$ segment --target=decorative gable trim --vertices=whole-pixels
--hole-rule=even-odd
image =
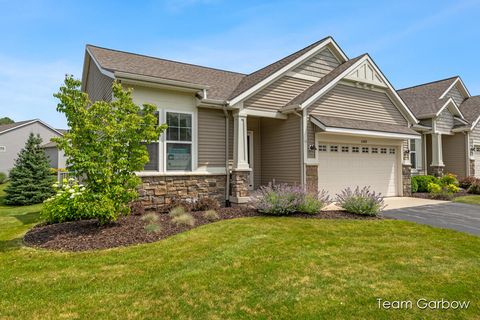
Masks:
[[[379,74],[375,71],[373,67],[369,62],[370,61],[366,61],[358,67],[345,77],[345,79],[351,80],[355,82],[359,82],[387,88],[387,86]]]
[[[453,87],[457,86],[457,87],[462,94],[467,98],[471,96],[467,88],[460,77],[457,77],[457,78],[447,89],[440,97],[439,99],[441,99],[445,97],[451,90]]]
[[[453,99],[454,98],[449,98],[445,104],[442,107],[435,115],[435,117],[437,117],[442,113],[444,109],[448,107],[450,112],[454,115],[459,116],[463,121],[464,119],[464,117],[457,105]]]
[[[337,55],[341,56],[341,58],[345,61],[349,60],[331,37],[322,42],[312,49],[274,73],[229,101],[228,102],[229,106],[234,106],[239,102],[245,100],[273,82],[286,73],[302,63],[312,57],[323,49],[330,45],[331,47],[335,49]]]

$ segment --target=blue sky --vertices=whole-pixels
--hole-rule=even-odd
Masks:
[[[130,1],[124,4],[118,1],[0,1],[0,116],[8,116],[16,120],[39,118],[57,127],[65,127],[65,119],[55,111],[56,101],[51,94],[57,91],[66,73],[81,77],[85,43],[91,44],[225,69],[249,73],[328,35],[332,35],[350,58],[368,52],[397,89],[460,74],[473,96],[480,94],[480,0],[460,1],[233,1],[207,0]]]

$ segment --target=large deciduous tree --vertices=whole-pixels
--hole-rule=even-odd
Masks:
[[[128,203],[138,197],[137,188],[141,180],[135,175],[135,171],[141,171],[149,159],[147,150],[145,145],[158,140],[161,133],[166,129],[166,125],[159,125],[155,106],[150,104],[139,106],[132,101],[131,90],[124,89],[121,84],[114,82],[113,87],[113,98],[112,102],[100,101],[92,102],[86,93],[80,90],[81,82],[68,75],[58,94],[53,95],[60,100],[56,110],[66,115],[69,129],[65,136],[54,139],[60,149],[64,150],[67,160],[68,168],[85,183],[87,189],[85,201],[91,204],[87,206],[91,216],[96,217],[102,222],[113,220],[120,214],[128,213]]]

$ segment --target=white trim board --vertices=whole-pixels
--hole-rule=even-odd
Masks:
[[[35,119],[33,120],[20,125],[10,128],[0,132],[0,135],[17,129],[32,124],[36,122],[38,122],[61,136],[63,136],[63,134],[44,122],[39,119]]]
[[[440,97],[439,99],[440,99],[444,98],[449,91],[455,86],[459,83],[461,84],[461,88],[463,92],[463,94],[467,96],[467,98],[471,96],[468,90],[460,77],[457,77],[457,78],[447,89]]]

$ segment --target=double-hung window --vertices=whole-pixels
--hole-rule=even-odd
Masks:
[[[166,122],[168,126],[165,139],[166,147],[166,171],[192,171],[192,138],[193,134],[192,117],[192,113],[172,112],[166,112]]]

